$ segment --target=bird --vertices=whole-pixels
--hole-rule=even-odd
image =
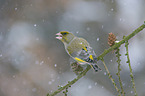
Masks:
[[[80,64],[82,64],[80,65],[89,64],[95,71],[96,72],[97,72],[102,69],[98,67],[97,62],[97,57],[92,47],[90,47],[90,44],[83,38],[75,36],[73,33],[66,31],[62,31],[56,34],[57,35],[56,39],[58,39],[63,42],[66,52],[68,53],[71,58],[72,58]]]

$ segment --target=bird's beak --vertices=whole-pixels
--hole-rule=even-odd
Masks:
[[[61,40],[62,38],[62,34],[60,33],[55,34],[58,36],[55,38]]]

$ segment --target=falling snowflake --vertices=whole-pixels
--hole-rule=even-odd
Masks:
[[[36,25],[38,24],[34,24],[34,27],[38,26]]]
[[[78,34],[79,32],[80,31],[75,32]]]
[[[114,11],[113,7],[111,10],[112,11]]]
[[[102,30],[104,27],[104,25],[102,25]]]
[[[95,85],[97,85],[97,82],[95,82]]]
[[[51,85],[52,83],[53,82],[49,81],[48,84]]]
[[[91,89],[93,87],[90,85],[89,84],[88,89]]]
[[[15,12],[17,9],[18,8],[15,8]]]
[[[57,67],[57,64],[54,64],[54,67]]]
[[[87,31],[90,31],[90,29],[91,28],[87,27]]]
[[[37,91],[37,88],[33,88],[32,91],[35,92]]]
[[[4,55],[0,54],[0,58],[1,57]]]
[[[43,61],[41,61],[40,64],[41,65],[45,62]]]
[[[104,76],[105,75],[108,73],[104,72]]]

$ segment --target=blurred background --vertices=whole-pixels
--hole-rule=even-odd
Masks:
[[[142,25],[145,19],[145,0],[0,0],[0,96],[46,96],[47,92],[51,93],[58,89],[58,85],[62,86],[68,83],[68,81],[72,80],[77,76],[73,73],[71,68],[68,54],[65,52],[63,44],[59,40],[55,39],[55,34],[61,31],[69,31],[78,36],[85,38],[90,44],[94,49],[98,57],[105,49],[109,48],[109,45],[107,43],[108,33],[112,32],[116,35],[118,40],[122,39],[124,35],[129,35],[130,33],[141,25]],[[98,65],[101,67],[102,71],[97,73],[95,73],[92,69],[82,78],[70,88],[68,90],[68,96],[117,96],[117,93],[113,85],[108,77],[103,65],[101,61],[98,61]],[[145,50],[145,30],[144,30],[129,40],[129,53],[133,70],[136,85],[138,96],[145,96]],[[121,64],[121,77],[126,96],[133,96],[134,94],[132,86],[128,64],[126,64],[125,49],[123,44],[120,49],[122,55],[121,58],[122,59]],[[111,52],[106,55],[104,59],[113,77],[118,85],[118,77],[116,76],[117,70],[117,66],[115,54]],[[65,96],[61,93],[56,96]]]

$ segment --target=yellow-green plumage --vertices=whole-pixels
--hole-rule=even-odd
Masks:
[[[87,64],[91,65],[92,68],[96,71],[101,70],[96,64],[97,60],[96,55],[93,50],[90,46],[88,42],[84,39],[79,37],[74,36],[72,33],[66,31],[62,31],[62,32],[55,34],[59,36],[60,37],[55,37],[60,40],[64,43],[64,45],[66,50],[69,55],[75,60],[79,63],[82,64]]]
[[[86,47],[84,46],[89,46],[88,42],[84,39],[83,38],[73,37],[75,38],[71,41],[73,42],[69,42],[71,43],[65,46],[66,50],[69,52],[70,56],[73,52],[83,50],[81,49]]]

